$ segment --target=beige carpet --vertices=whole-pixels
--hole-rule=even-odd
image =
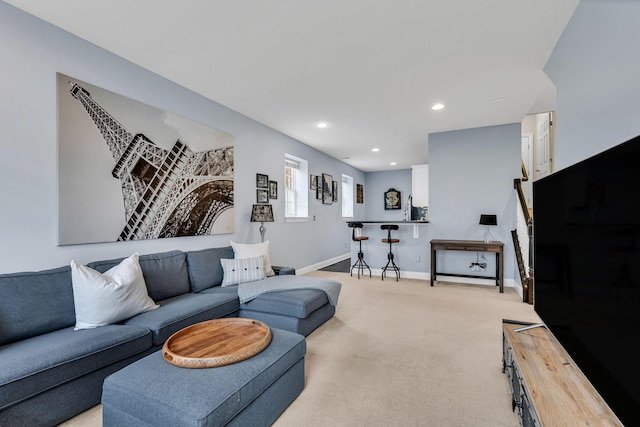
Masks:
[[[520,297],[509,287],[501,295],[495,286],[468,285],[439,282],[431,288],[428,281],[402,279],[381,281],[379,277],[358,279],[346,273],[315,271],[308,275],[332,278],[343,284],[336,315],[307,338],[305,389],[275,423],[275,427],[356,426],[519,426],[518,419],[512,411],[507,378],[502,372],[501,322],[503,318],[536,322],[540,321],[530,305],[522,303]],[[101,412],[98,406],[65,423],[65,427],[101,427]]]

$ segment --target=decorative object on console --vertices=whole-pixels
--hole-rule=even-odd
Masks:
[[[266,276],[274,276],[275,274],[271,264],[269,249],[270,242],[268,240],[264,242],[256,244],[247,244],[237,243],[231,240],[230,243],[234,252],[234,258],[238,259],[245,258],[250,258],[258,256],[264,256],[264,268]]]
[[[483,239],[485,243],[489,243],[493,240],[493,236],[490,230],[490,226],[497,226],[497,216],[492,214],[481,214],[479,224],[487,226],[486,231],[484,235],[484,239]]]
[[[269,187],[268,182],[269,184],[269,179],[268,175],[264,174],[257,173],[256,176],[256,186],[259,188],[263,188],[267,189]]]
[[[393,188],[391,188],[384,193],[384,202],[385,210],[392,210],[401,209],[401,192]]]
[[[264,226],[264,222],[274,222],[273,209],[271,204],[254,204],[252,210],[250,222],[260,222],[261,224],[259,230],[261,234],[261,242],[264,242],[264,237],[266,229]]]

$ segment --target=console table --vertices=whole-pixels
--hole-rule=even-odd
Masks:
[[[496,284],[499,288],[500,293],[503,293],[504,279],[503,264],[504,262],[503,257],[504,243],[499,241],[490,241],[490,242],[471,240],[439,240],[435,239],[431,241],[431,286],[434,286],[434,282],[436,281],[437,275],[445,275],[449,276],[488,279],[495,279]],[[436,255],[438,250],[485,252],[491,252],[496,254],[496,273],[495,277],[477,275],[445,273],[436,271]]]
[[[616,427],[623,426],[621,422],[591,384],[563,347],[546,327],[539,327],[518,332],[516,330],[531,324],[503,319],[503,371],[508,378],[512,396],[512,409],[518,413],[521,426],[605,426]]]

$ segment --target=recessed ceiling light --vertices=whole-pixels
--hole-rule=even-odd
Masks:
[[[381,150],[378,148],[374,148],[370,151],[374,152],[378,152]]]
[[[440,110],[444,108],[444,105],[441,103],[437,103],[432,106],[433,111],[434,110]]]
[[[397,165],[397,162],[391,162],[390,165],[393,166]]]
[[[326,122],[318,122],[317,124],[316,122],[316,127],[322,129],[324,129],[328,127],[330,125]]]
[[[495,103],[501,103],[505,101],[505,97],[497,97],[492,101]]]

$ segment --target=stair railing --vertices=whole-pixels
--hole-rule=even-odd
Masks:
[[[516,252],[516,257],[523,287],[523,301],[533,305],[533,220],[532,215],[527,205],[525,196],[522,187],[522,179],[516,178],[514,181],[514,188],[517,193],[519,202],[527,229],[527,237],[528,257],[526,266],[522,255],[522,251],[516,230],[512,230],[512,236],[514,240],[514,245]]]

